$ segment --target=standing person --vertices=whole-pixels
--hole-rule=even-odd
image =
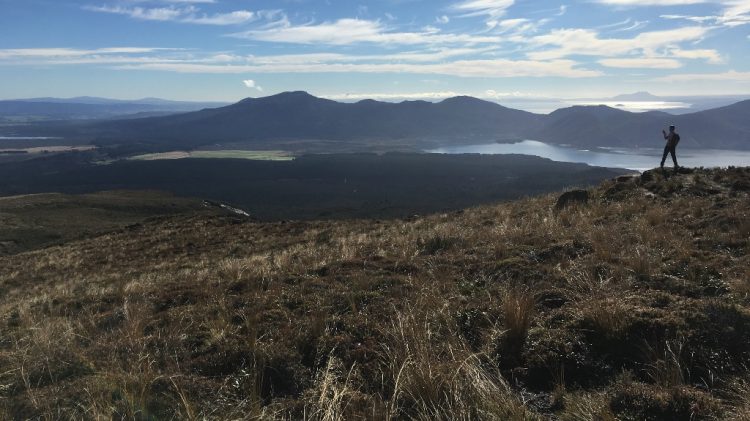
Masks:
[[[677,171],[679,167],[676,158],[676,147],[680,140],[680,136],[675,131],[675,126],[670,124],[668,133],[663,130],[662,129],[662,133],[666,142],[660,166],[663,170],[664,164],[668,154],[671,154],[672,160],[674,164],[674,170]]]

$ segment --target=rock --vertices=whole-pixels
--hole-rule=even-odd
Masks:
[[[605,191],[602,195],[603,198],[607,200],[613,200],[617,201],[624,200],[630,192],[634,190],[635,186],[634,184],[621,183],[617,183]]]
[[[555,208],[557,211],[573,204],[584,204],[588,202],[589,198],[589,193],[585,190],[578,189],[574,190],[571,190],[564,193],[559,197],[556,203]]]

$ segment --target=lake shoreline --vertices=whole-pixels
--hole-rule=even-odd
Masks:
[[[429,153],[456,154],[516,154],[536,156],[560,162],[581,163],[599,167],[618,168],[636,171],[645,171],[659,166],[664,149],[658,147],[650,148],[599,147],[588,149],[546,143],[533,140],[524,140],[519,142],[511,143],[495,142],[471,145],[451,146],[445,146],[423,151]],[[680,166],[689,167],[706,167],[750,166],[750,151],[734,150],[677,148],[677,159]],[[668,158],[665,165],[671,167],[673,162]]]

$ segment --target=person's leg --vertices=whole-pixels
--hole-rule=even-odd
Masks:
[[[672,145],[670,148],[670,152],[673,162],[675,170],[676,169],[678,168],[678,164],[676,158],[676,145]]]
[[[669,145],[665,145],[665,146],[662,159],[661,160],[660,167],[663,168],[666,158],[670,151]]]

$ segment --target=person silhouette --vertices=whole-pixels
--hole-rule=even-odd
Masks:
[[[680,136],[675,131],[675,126],[670,124],[668,133],[663,130],[662,129],[662,133],[666,142],[660,166],[661,170],[664,168],[664,164],[668,154],[671,154],[671,157],[674,164],[674,171],[677,171],[679,167],[677,162],[676,155],[676,147],[680,140]]]

